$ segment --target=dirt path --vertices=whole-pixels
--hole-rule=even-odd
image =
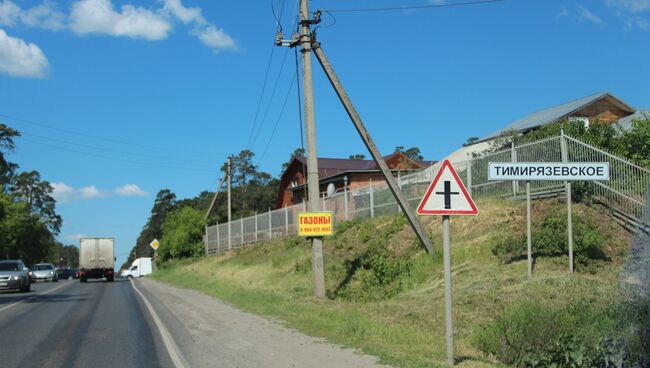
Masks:
[[[262,367],[266,368],[307,367],[387,367],[378,364],[375,357],[359,354],[353,350],[339,347],[289,329],[277,323],[252,314],[239,311],[220,300],[191,290],[177,288],[148,279],[137,279],[137,285],[150,300],[166,325],[188,364],[192,367]]]

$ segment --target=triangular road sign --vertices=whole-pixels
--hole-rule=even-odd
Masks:
[[[417,213],[421,215],[477,215],[479,211],[453,167],[449,161],[445,160],[425,194],[417,209]]]

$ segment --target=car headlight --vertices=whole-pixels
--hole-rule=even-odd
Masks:
[[[13,276],[13,280],[19,280],[19,276]]]
[[[33,274],[31,270],[29,273],[30,276]]]

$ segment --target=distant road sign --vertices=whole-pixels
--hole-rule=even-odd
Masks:
[[[150,244],[151,247],[155,250],[157,250],[159,247],[159,241],[156,239],[154,239]]]
[[[329,236],[333,235],[333,229],[332,212],[302,212],[298,214],[298,235],[312,237]]]
[[[501,163],[489,162],[488,180],[515,180],[526,181],[530,180],[561,181],[590,181],[609,180],[610,175],[608,162],[574,162],[570,163],[558,162],[535,162]]]
[[[427,190],[416,212],[421,215],[477,215],[479,211],[467,191],[464,185],[458,175],[449,161],[445,160],[442,165],[433,181]]]

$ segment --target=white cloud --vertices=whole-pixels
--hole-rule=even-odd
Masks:
[[[631,13],[638,13],[650,10],[650,0],[606,0],[606,4],[610,6],[620,8],[627,11]]]
[[[127,184],[116,188],[112,190],[102,190],[93,185],[86,186],[79,188],[75,188],[62,182],[51,183],[53,190],[53,196],[58,203],[65,203],[83,200],[88,200],[113,196],[140,197],[148,196],[148,193],[135,184]]]
[[[18,77],[44,78],[47,74],[49,67],[49,63],[42,50],[36,44],[28,43],[21,39],[9,36],[4,30],[0,29],[0,72],[11,76]]]
[[[79,239],[83,238],[87,238],[87,235],[79,233],[75,234],[66,235],[65,240],[70,241],[79,241]]]
[[[204,24],[207,22],[202,15],[201,9],[197,7],[186,7],[182,4],[181,0],[163,0],[164,2],[163,10],[169,14],[174,16],[186,24],[195,22],[197,23]]]
[[[603,23],[602,19],[593,13],[588,9],[580,4],[576,4],[576,8],[578,15],[578,19],[581,21],[585,21],[585,20],[598,25],[603,24]]]
[[[21,13],[21,20],[26,26],[46,29],[56,31],[65,28],[65,14],[57,10],[54,2],[47,0],[40,5],[31,8]]]
[[[237,49],[236,42],[227,34],[224,31],[213,26],[209,26],[204,28],[197,32],[197,36],[203,44],[211,48],[214,52],[218,52],[225,49],[233,50]]]
[[[84,199],[92,199],[102,197],[106,195],[106,194],[99,190],[94,186],[88,186],[78,189],[78,191],[80,196]]]
[[[0,3],[0,25],[9,26],[13,26],[19,18],[21,13],[21,9],[14,3],[10,1],[4,1]]]
[[[216,53],[225,50],[236,50],[237,46],[236,41],[223,30],[210,23],[203,17],[201,9],[196,7],[185,7],[180,0],[160,0],[164,2],[163,10],[168,16],[172,16],[185,24],[194,26],[190,33],[198,38],[202,43],[210,48]]]
[[[92,33],[143,39],[152,41],[165,39],[172,27],[169,21],[161,14],[144,8],[131,5],[123,5],[120,12],[115,11],[112,2],[108,0],[80,0],[73,4],[70,16],[70,26],[73,31],[79,34],[88,34]]]
[[[148,193],[135,184],[127,184],[123,186],[116,188],[114,192],[118,195],[123,196],[148,196]]]
[[[38,28],[42,28],[55,31],[65,28],[65,14],[57,9],[56,3],[49,0],[44,0],[42,4],[33,7],[26,10],[22,9],[12,1],[6,0],[0,3],[0,25],[11,27],[17,25],[19,21],[27,27]]]

